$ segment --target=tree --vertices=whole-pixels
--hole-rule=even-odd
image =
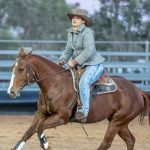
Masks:
[[[96,23],[93,27],[96,32],[96,40],[100,40],[119,41],[131,41],[148,40],[150,36],[149,25],[150,27],[150,22],[147,18],[147,21],[143,22],[143,18],[145,17],[150,18],[150,7],[149,9],[150,1],[148,0],[131,0],[133,1],[125,0],[113,0],[115,1],[109,0],[100,1],[101,4],[100,11],[93,15],[93,17]],[[115,51],[121,51],[126,50],[124,51],[133,50],[137,50],[142,49],[142,45],[118,44],[114,44],[112,45],[100,46],[98,47],[102,50],[108,50],[110,49]]]
[[[24,1],[16,0],[10,0],[4,1],[6,0],[1,0],[1,7],[3,4],[3,10],[1,14],[6,26],[10,26],[12,27],[18,32],[21,39],[26,39],[30,40],[34,39],[43,40],[64,39],[65,35],[64,37],[65,29],[68,27],[67,22],[64,14],[69,8],[65,2],[65,0],[58,1],[52,0],[28,0]]]

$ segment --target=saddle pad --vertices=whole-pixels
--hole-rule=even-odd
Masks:
[[[73,81],[73,85],[76,92],[77,91],[79,90],[79,83],[80,77],[81,77],[85,70],[85,68],[78,68],[78,70],[77,70],[70,68],[69,68],[71,72]]]
[[[69,68],[71,72],[73,82],[73,86],[76,92],[77,90],[78,92],[78,81],[79,83],[77,75],[77,71],[73,70],[75,69]]]

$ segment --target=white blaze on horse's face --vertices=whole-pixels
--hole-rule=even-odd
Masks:
[[[14,68],[12,74],[9,87],[7,91],[8,94],[12,93],[10,91],[13,85],[15,77],[15,73]],[[16,68],[18,66],[18,62],[16,62],[15,65]]]

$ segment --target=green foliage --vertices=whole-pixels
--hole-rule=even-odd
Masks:
[[[148,21],[143,22],[143,18],[145,17],[150,18],[150,10],[149,12],[150,1],[148,0],[134,0],[130,1],[126,0],[114,0],[116,1],[109,0],[103,1],[99,0],[101,4],[101,6],[100,11],[95,13],[93,16],[95,23],[93,27],[96,34],[96,40],[105,41],[132,41],[149,40],[150,38],[150,33],[149,29],[150,25],[150,20]],[[143,48],[142,47],[141,45],[119,44],[115,44],[113,43],[112,45],[108,45],[102,46],[104,45],[97,45],[98,49],[103,50],[110,50],[108,49],[119,51],[126,51],[135,50],[137,51]]]
[[[3,11],[3,19],[7,14],[7,18],[3,20],[5,20],[5,25],[10,26],[17,30],[21,39],[26,39],[30,40],[34,39],[43,40],[53,40],[53,39],[57,40],[62,39],[67,36],[64,36],[65,30],[67,26],[66,19],[64,13],[65,12],[69,9],[64,0],[59,1],[51,0],[28,0],[24,1],[16,0],[10,0],[4,1],[6,0],[1,0],[1,4],[3,4],[3,9],[5,13]]]

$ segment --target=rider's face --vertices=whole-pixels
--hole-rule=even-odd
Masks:
[[[80,16],[74,15],[72,18],[72,26],[74,27],[78,27],[82,24],[85,23],[85,19],[84,21]]]

